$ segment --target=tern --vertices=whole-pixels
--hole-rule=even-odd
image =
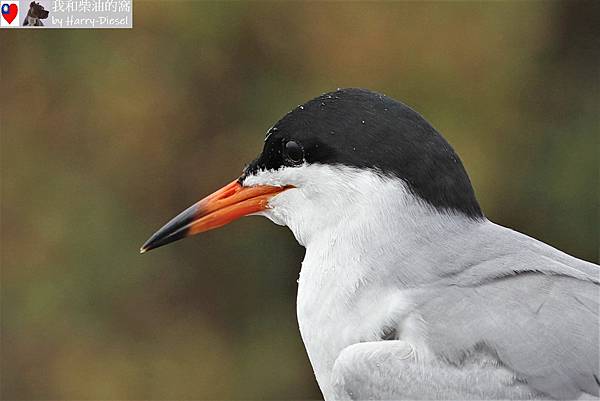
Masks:
[[[353,87],[326,93],[294,109],[268,130],[261,155],[245,167],[239,178],[185,210],[153,235],[140,250],[144,252],[188,236],[213,229],[247,215],[261,215],[289,228],[306,251],[300,271],[297,299],[297,316],[301,335],[317,381],[326,400],[375,399],[559,399],[596,398],[599,394],[599,326],[600,266],[575,258],[531,237],[493,223],[484,216],[462,162],[447,141],[417,112],[388,96]]]

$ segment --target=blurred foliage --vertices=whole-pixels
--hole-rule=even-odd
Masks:
[[[226,2],[135,1],[134,30],[0,31],[1,103],[1,371],[2,399],[312,399],[320,397],[297,328],[295,313],[296,280],[303,252],[288,231],[255,217],[140,256],[137,248],[155,230],[180,210],[238,175],[244,164],[260,152],[264,131],[291,108],[323,92],[345,86],[366,87],[405,101],[426,116],[456,148],[467,167],[484,210],[492,220],[533,236],[588,261],[598,259],[599,3],[569,2],[410,3]]]

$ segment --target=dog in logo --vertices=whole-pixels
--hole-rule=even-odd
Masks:
[[[44,9],[43,5],[39,4],[34,1],[32,1],[26,17],[23,23],[23,26],[45,26],[41,20],[48,18],[49,11]]]

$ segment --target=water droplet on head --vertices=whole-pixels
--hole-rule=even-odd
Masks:
[[[304,107],[301,105],[298,107],[302,110],[304,110]]]
[[[353,147],[353,151],[356,151],[356,147]]]
[[[333,97],[330,95],[328,95],[327,98],[330,99]]]
[[[365,121],[363,120],[360,121],[362,122],[360,123],[365,124]]]
[[[321,102],[321,106],[325,106],[325,103],[323,102]]]

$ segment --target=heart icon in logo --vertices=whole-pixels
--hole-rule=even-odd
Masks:
[[[18,6],[16,4],[12,3],[13,4],[3,4],[1,8],[1,13],[3,18],[10,24],[14,20],[17,15],[18,10]]]

